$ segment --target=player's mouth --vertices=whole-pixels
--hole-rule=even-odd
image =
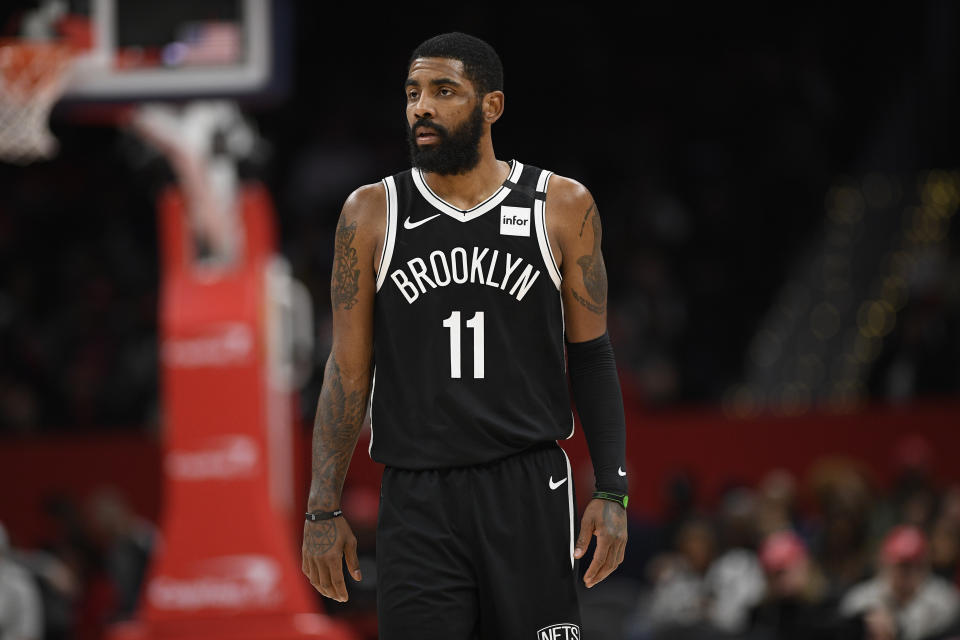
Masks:
[[[417,127],[416,134],[416,141],[421,144],[434,143],[440,140],[440,134],[435,130],[425,126]]]

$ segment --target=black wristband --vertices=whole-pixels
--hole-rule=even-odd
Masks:
[[[305,515],[306,520],[313,521],[317,521],[328,520],[337,517],[342,516],[342,510],[339,509],[331,512],[323,511],[318,511],[306,512]]]

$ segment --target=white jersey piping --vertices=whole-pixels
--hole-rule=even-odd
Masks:
[[[376,366],[374,366],[372,377],[370,398],[369,400],[368,409],[370,417],[370,437],[368,447],[368,455],[372,458],[372,447],[374,434],[373,433],[373,419],[372,415],[373,399],[375,388],[375,384]]]
[[[440,211],[463,223],[474,219],[487,212],[502,202],[509,194],[511,190],[508,186],[504,185],[482,202],[467,210],[460,209],[448,203],[434,193],[426,182],[420,169],[415,167],[411,172],[412,179],[418,190],[427,202]],[[516,182],[523,169],[523,164],[516,160],[512,160],[513,166],[506,180]]]
[[[571,565],[572,569],[574,566],[574,548],[575,543],[574,536],[574,515],[573,484],[574,480],[572,474],[570,461],[566,453],[558,442],[558,446],[563,453],[566,462],[567,476],[568,509],[569,513],[569,550]]]
[[[376,290],[379,291],[385,279],[393,253],[396,235],[398,211],[396,188],[393,176],[382,179],[385,189],[386,205],[386,225],[382,253],[376,280]]]
[[[534,217],[539,247],[544,264],[557,290],[560,291],[561,276],[553,255],[549,240],[545,218],[545,200],[535,199],[534,204]],[[540,192],[546,192],[551,172],[543,169],[538,179],[536,190]]]

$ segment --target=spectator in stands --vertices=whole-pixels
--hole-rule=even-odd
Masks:
[[[939,512],[930,532],[930,552],[932,569],[934,573],[955,584],[960,583],[960,486],[954,485],[946,490],[941,498]]]
[[[775,469],[765,474],[758,487],[758,497],[759,501],[757,522],[760,535],[765,536],[786,529],[794,528],[795,522],[795,515],[796,481],[791,473],[783,469]]]
[[[750,609],[763,597],[764,577],[753,546],[756,532],[756,498],[749,489],[737,488],[728,493],[721,508],[720,521],[726,550],[717,554],[717,539],[712,525],[702,518],[692,517],[678,529],[675,545],[676,552],[664,554],[651,561],[650,569],[653,591],[631,626],[632,638],[707,638],[722,634],[740,633],[748,626]]]
[[[911,525],[902,525],[893,529],[884,540],[880,554],[880,569],[876,577],[856,586],[846,595],[841,604],[841,612],[848,616],[863,616],[871,638],[884,639],[922,640],[937,637],[957,622],[960,611],[960,596],[954,586],[931,573],[927,542],[921,530]]]
[[[755,492],[749,489],[740,487],[729,491],[722,502],[720,515],[721,529],[725,550],[715,559],[705,577],[706,586],[709,596],[708,619],[714,627],[726,633],[739,633],[747,627],[750,610],[762,599],[765,586],[763,572],[755,550],[758,532],[758,504]]]
[[[11,558],[33,576],[39,589],[43,616],[44,640],[73,640],[76,635],[74,610],[81,586],[78,578],[70,566],[55,554],[45,550],[37,549],[24,550],[18,549],[11,552]]]
[[[111,621],[128,619],[135,613],[140,591],[157,535],[154,525],[134,513],[120,493],[113,487],[107,486],[97,490],[89,497],[87,508],[91,536],[101,551],[105,570],[115,594],[115,601],[108,616]]]
[[[633,627],[633,637],[696,637],[698,632],[709,627],[706,618],[707,605],[705,576],[716,554],[716,539],[711,525],[705,520],[698,518],[691,518],[678,529],[674,543],[675,551],[658,556],[651,561],[649,569],[653,590],[648,602],[643,606]]]
[[[40,640],[43,636],[43,616],[40,594],[34,578],[28,571],[9,558],[10,549],[9,540],[5,528],[0,523],[0,640]]]
[[[822,573],[812,560],[802,540],[793,531],[785,530],[768,535],[761,547],[760,556],[766,578],[766,593],[763,600],[751,613],[751,631],[745,636],[751,640],[837,640],[861,637],[863,628],[859,620],[846,620],[836,613],[836,602],[828,598],[826,581]]]
[[[830,597],[839,598],[853,586],[867,578],[870,573],[869,555],[867,549],[869,537],[869,518],[874,502],[864,471],[856,462],[843,458],[829,458],[817,461],[810,473],[809,482],[811,491],[815,494],[822,520],[811,544],[814,554],[828,579]]]

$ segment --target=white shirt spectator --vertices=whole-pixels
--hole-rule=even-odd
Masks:
[[[710,595],[710,604],[707,617],[714,627],[728,633],[738,633],[744,631],[747,625],[750,611],[763,597],[766,586],[765,577],[757,555],[753,552],[745,549],[732,549],[723,554],[712,564],[705,577],[705,585]]]
[[[943,631],[956,620],[960,611],[960,598],[955,587],[945,580],[937,576],[929,576],[920,586],[913,598],[902,607],[896,608],[886,582],[882,578],[878,577],[853,587],[841,603],[841,613],[847,616],[862,615],[875,608],[884,607],[890,609],[896,618],[903,640],[921,640]]]
[[[39,591],[30,573],[7,558],[0,556],[0,640],[40,640],[43,635],[42,605]]]

